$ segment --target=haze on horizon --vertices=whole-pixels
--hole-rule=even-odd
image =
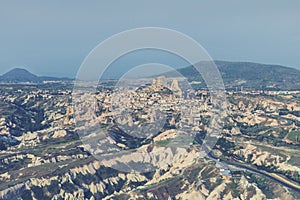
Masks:
[[[300,70],[300,62],[298,54],[300,50],[300,2],[293,0],[288,2],[267,0],[262,2],[257,0],[249,2],[229,1],[224,2],[214,1],[196,1],[184,2],[167,0],[163,2],[159,1],[144,2],[135,0],[128,2],[119,1],[109,2],[94,1],[82,3],[81,1],[61,1],[42,2],[30,0],[25,2],[15,1],[2,1],[0,8],[1,35],[0,40],[0,74],[3,74],[13,68],[18,67],[26,68],[33,73],[40,75],[74,77],[80,65],[91,50],[102,41],[114,34],[133,28],[153,26],[173,29],[185,33],[199,42],[208,52],[214,60],[241,61],[276,64],[294,67]],[[161,52],[149,51],[130,55],[120,59],[113,64],[115,68],[112,73],[120,66],[128,68],[147,63],[160,63],[176,67],[187,66],[186,62],[170,54],[161,54]]]

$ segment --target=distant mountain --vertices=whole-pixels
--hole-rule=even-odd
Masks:
[[[68,78],[61,78],[42,76],[38,76],[34,74],[33,74],[25,69],[19,68],[15,68],[6,73],[1,76],[0,77],[0,82],[13,83],[20,83],[25,82],[36,83],[40,83],[44,81],[55,81],[72,80]]]
[[[216,64],[221,74],[226,88],[229,89],[234,89],[237,87],[242,87],[245,89],[260,89],[283,90],[300,90],[300,70],[288,67],[277,65],[272,65],[255,63],[247,62],[235,62],[219,61],[215,61],[215,65]],[[184,76],[188,78],[189,81],[200,81],[203,83],[197,86],[201,87],[205,87],[205,84],[202,78],[197,71],[193,66],[182,68],[176,71],[162,74],[168,77],[174,77],[178,76],[178,72]],[[204,65],[208,64],[208,62],[200,62],[199,65]]]

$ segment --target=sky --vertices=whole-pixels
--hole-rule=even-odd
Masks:
[[[91,50],[101,42],[111,36],[125,30],[142,27],[161,27],[173,29],[188,35],[200,43],[214,60],[239,61],[247,61],[263,63],[277,64],[294,67],[300,69],[300,1],[294,0],[285,1],[269,0],[235,1],[231,0],[223,1],[209,0],[205,1],[193,0],[189,1],[169,0],[159,1],[153,0],[149,1],[141,0],[80,1],[74,0],[56,1],[28,1],[0,0],[0,75],[16,67],[23,67],[38,75],[75,77],[80,65]],[[130,55],[123,57],[114,64],[116,72],[119,66],[134,65],[139,65],[149,62],[163,63],[176,67],[185,66],[185,62],[173,56],[156,52],[147,52],[143,55]]]

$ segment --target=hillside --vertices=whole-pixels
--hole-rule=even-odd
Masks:
[[[234,89],[243,86],[244,89],[259,89],[282,90],[296,90],[300,89],[300,71],[296,69],[288,67],[277,65],[272,65],[255,63],[247,62],[237,62],[215,61],[215,63],[220,71],[226,88],[229,89]],[[203,80],[201,76],[199,80],[199,74],[193,66],[187,66],[189,67],[182,68],[177,71],[190,80],[188,81],[201,81],[202,83],[200,87],[204,86]],[[176,76],[176,72],[170,72],[163,74],[168,77],[172,77]],[[205,62],[201,62],[200,65],[205,65]]]
[[[0,200],[13,199],[143,199],[155,200],[162,199],[258,199],[282,199],[287,200],[300,199],[300,186],[299,165],[300,157],[298,136],[300,132],[300,94],[296,94],[291,100],[288,95],[266,95],[228,94],[228,115],[224,121],[222,136],[217,142],[211,153],[206,156],[203,155],[203,141],[211,127],[209,121],[213,115],[208,96],[204,95],[200,98],[190,98],[179,99],[165,88],[169,86],[172,91],[175,87],[165,82],[161,77],[152,84],[130,92],[132,101],[122,101],[121,105],[128,105],[129,116],[123,117],[122,109],[110,110],[114,98],[112,93],[108,93],[105,87],[96,94],[97,104],[91,107],[87,99],[92,97],[86,88],[81,89],[82,98],[71,101],[70,89],[59,83],[46,87],[39,84],[25,85],[12,84],[2,85],[0,93]],[[156,135],[157,119],[166,110],[167,116],[163,127]],[[152,112],[156,101],[160,106],[161,112]],[[97,117],[91,118],[91,110],[97,112]],[[81,106],[79,110],[74,109],[77,104]],[[75,116],[80,112],[80,118]],[[138,136],[135,130],[140,130]],[[144,129],[135,129],[140,126]]]
[[[19,68],[15,68],[6,73],[1,76],[0,77],[0,82],[9,83],[23,83],[27,82],[32,83],[39,83],[45,81],[59,81],[66,80],[70,80],[72,79],[65,78],[61,78],[42,76],[38,76],[30,72],[25,69]]]

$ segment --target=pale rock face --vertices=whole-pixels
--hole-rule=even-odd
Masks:
[[[125,180],[126,179],[126,175],[121,173],[119,173],[118,176],[120,179]]]
[[[231,191],[222,198],[225,200],[240,200],[238,198],[234,198],[232,195],[232,192]]]
[[[287,114],[289,115],[285,115],[286,118],[293,119],[295,120],[300,121],[300,117],[295,116],[291,114]]]
[[[170,90],[171,89],[175,95],[181,98],[182,96],[182,91],[180,87],[179,86],[178,80],[174,79],[172,82]]]
[[[287,170],[294,171],[300,171],[300,168],[297,166],[289,164],[288,162],[290,159],[290,157],[285,158],[279,155],[274,155],[267,151],[264,151],[253,145],[249,144],[247,144],[245,148],[241,150],[236,151],[235,154],[240,154],[244,156],[246,158],[248,158],[249,155],[252,155],[252,157],[250,161],[254,164],[258,165],[259,166],[264,165],[266,166],[273,165],[284,171],[289,171]]]
[[[186,191],[180,194],[176,195],[176,199],[189,200],[191,199],[204,200],[206,199],[204,195],[199,191],[195,190],[197,189],[192,189],[187,191]]]
[[[6,173],[0,174],[0,181],[2,181],[9,180],[11,176],[7,171]]]
[[[69,159],[69,157],[67,156],[60,155],[55,158],[59,161],[59,162],[64,161]]]
[[[138,182],[147,181],[146,177],[139,175],[141,174],[137,174],[131,173],[133,174],[127,174],[127,176],[126,176],[128,180],[135,182]]]
[[[26,147],[32,146],[30,147],[36,146],[36,144],[40,142],[40,140],[38,136],[38,133],[36,132],[30,133],[32,132],[26,132],[28,133],[24,133],[21,137],[17,138],[20,142],[21,143],[17,146],[20,148],[24,147],[28,146]]]
[[[70,115],[74,114],[74,112],[73,107],[69,106],[68,106],[66,110],[66,116],[70,116]]]
[[[155,142],[164,140],[171,139],[175,138],[179,133],[178,130],[172,129],[170,130],[168,130],[157,136],[152,140]]]
[[[25,134],[24,133],[22,139],[26,141],[34,140],[37,139],[38,135],[37,132],[32,133],[30,132],[29,132]]]
[[[204,184],[202,184],[201,186],[201,190],[200,188],[201,193],[205,195],[206,196],[208,196],[210,191],[207,189],[206,188]]]
[[[207,200],[211,200],[220,199],[221,197],[221,193],[225,190],[226,184],[227,183],[222,182],[224,183],[222,183],[213,190],[207,198]]]
[[[255,195],[250,199],[265,200],[266,198],[266,197],[262,192],[256,185],[257,184],[249,183],[248,180],[243,176],[242,175],[240,182],[239,181],[240,188],[241,186],[244,190],[245,191],[244,194],[240,194],[240,198],[242,199],[246,199],[247,195],[248,195],[247,188],[249,188],[251,186],[255,188]]]
[[[231,131],[232,134],[234,135],[241,134],[240,129],[237,127],[233,127]]]
[[[241,110],[245,110],[246,106],[245,105],[241,100],[238,104],[238,108]]]
[[[5,118],[1,118],[0,121],[0,127],[6,125],[6,119]]]
[[[195,164],[197,160],[200,156],[192,150],[188,152],[184,149],[178,149],[175,152],[169,148],[161,147],[153,145],[152,152],[144,156],[128,157],[124,156],[124,160],[136,159],[134,161],[149,162],[153,161],[153,164],[157,164],[160,169],[156,171],[154,177],[150,180],[143,175],[131,173],[127,174],[121,172],[114,177],[107,178],[98,182],[91,182],[91,184],[84,184],[83,188],[89,190],[94,194],[107,192],[106,184],[115,185],[123,181],[127,184],[134,182],[146,182],[142,187],[154,185],[173,178],[181,173],[189,166]],[[226,194],[222,193],[228,185],[226,181],[210,191],[206,188],[204,184],[195,186],[193,184],[181,193],[176,196],[176,198],[187,199],[216,199],[219,197],[223,199],[247,199],[247,189],[254,187],[256,194],[250,199],[253,200],[267,199],[262,192],[255,184],[251,184],[245,177],[242,177],[239,183],[239,187],[245,191],[237,198],[233,198],[232,191]],[[72,184],[76,175],[80,173],[84,175],[93,175],[104,164],[98,161],[94,161],[87,164],[78,165],[77,167],[72,166],[67,173],[59,176],[51,177],[42,177],[29,179],[25,184],[16,185],[6,190],[0,192],[0,198],[5,199],[4,196],[7,192],[13,192],[23,187],[29,190],[33,186],[44,187],[50,185],[51,180],[58,180],[60,184],[67,182]],[[272,119],[261,117],[265,114],[263,110],[258,110],[251,112],[255,104],[262,104],[265,109],[274,112],[278,111],[278,108],[286,105],[280,104],[277,105],[270,101],[266,103],[258,101],[250,105],[241,100],[238,106],[232,105],[234,109],[240,108],[240,116],[235,120],[251,125],[259,124],[264,122],[268,125],[273,126],[279,126],[283,122]],[[245,149],[234,153],[239,153],[246,155],[253,154],[252,162],[259,165],[270,164],[271,162],[283,170],[300,171],[299,167],[290,165],[287,161],[291,158],[286,159],[276,155],[272,155],[267,152],[257,149],[254,145],[249,145]],[[41,135],[42,130],[37,133],[25,133],[17,139],[21,141],[20,146],[35,146],[41,136],[45,139],[49,138],[51,132],[54,132],[52,138],[59,138],[64,137],[68,134],[65,130],[59,130],[53,127],[48,129]],[[29,154],[24,156],[22,154],[14,156],[11,160],[3,159],[4,163],[30,158],[33,161],[27,167],[35,166],[50,162],[55,163],[61,161],[65,161],[72,158],[83,158],[82,154],[78,155],[66,156],[59,155],[46,160],[44,158]],[[56,104],[57,107],[61,106],[68,107],[65,115],[54,113],[47,115],[48,119],[43,121],[45,125],[51,118],[60,121],[55,123],[67,125],[75,122],[67,118],[74,113],[73,109],[63,102]],[[70,193],[60,188],[60,193],[52,198],[55,199],[84,199],[84,192],[81,188],[74,192]],[[154,138],[154,142],[175,138],[179,133],[173,130],[169,130]],[[156,87],[159,89],[163,86],[168,87],[166,79],[163,76],[154,81],[152,89]],[[120,194],[132,193],[132,200],[142,196],[130,191],[136,188],[130,185],[126,186],[120,192]],[[171,88],[175,94],[176,90],[181,97],[181,91],[177,80],[173,80]],[[13,173],[6,172],[0,175],[0,181],[6,181],[13,177]],[[106,123],[110,123],[109,119],[112,114],[105,113],[97,119]],[[227,131],[233,134],[239,134],[240,130],[236,127]],[[151,123],[155,121],[155,113],[149,113]],[[133,118],[128,118],[126,122],[131,126],[134,126]],[[0,118],[0,127],[6,125],[5,118]],[[147,191],[147,198],[155,198],[155,194]],[[284,199],[289,200],[293,197],[281,195],[278,199]],[[300,121],[300,119],[290,114],[285,116],[287,118],[295,119]],[[87,122],[87,127],[99,122],[97,120]],[[9,133],[9,130],[4,127],[0,133]],[[148,149],[146,145],[138,150],[144,152]],[[93,111],[88,111],[84,117],[92,115]],[[172,117],[171,124],[175,125],[175,119]],[[299,106],[293,105],[294,109],[300,110]],[[230,118],[230,123],[235,123],[234,119]],[[203,104],[203,110],[207,109],[206,104]],[[188,117],[189,123],[192,123],[192,118]],[[147,120],[147,114],[141,117]],[[286,106],[290,110],[292,110],[291,105]],[[269,158],[274,161],[268,162]],[[186,187],[190,183],[185,183]],[[172,102],[172,96],[169,96]],[[214,177],[215,182],[218,179]],[[17,125],[11,124],[12,127]],[[64,127],[59,125],[61,129]],[[196,177],[201,179],[201,176]],[[96,199],[92,197],[89,199]]]
[[[36,186],[43,187],[48,186],[50,185],[52,180],[57,180],[57,176],[55,177],[50,178],[52,179],[40,178],[34,178],[30,179],[31,184]]]
[[[58,113],[54,116],[54,120],[58,120],[63,118],[65,116],[59,113]]]
[[[158,88],[163,87],[167,87],[167,81],[165,76],[161,76],[157,77],[157,78],[153,80],[153,84],[152,85]]]
[[[58,130],[56,131],[55,131],[52,137],[53,138],[58,138],[65,137],[67,134],[68,133],[64,130]]]
[[[8,193],[13,194],[17,194],[20,189],[24,188],[25,184],[23,183],[19,183],[21,184],[18,184],[14,186],[1,191],[0,192],[0,199],[6,199],[6,196]]]

